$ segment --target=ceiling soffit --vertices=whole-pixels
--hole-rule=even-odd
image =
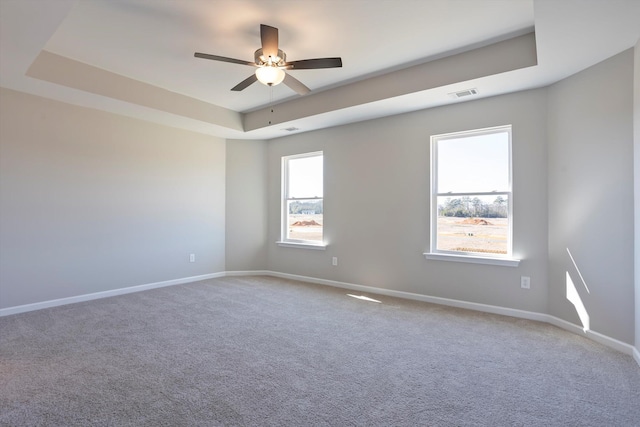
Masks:
[[[436,88],[517,70],[537,65],[537,56],[535,32],[523,35],[482,47],[371,78],[328,90],[297,98],[281,104],[246,113],[244,117],[244,131],[251,131],[329,112],[413,94]]]
[[[43,50],[26,72],[28,76],[49,82],[189,118],[235,131],[248,132],[279,125],[293,120],[307,118],[329,112],[382,101],[386,99],[400,97],[444,86],[533,66],[537,64],[535,37],[533,32],[486,46],[371,78],[291,100],[283,103],[243,114],[121,75]]]

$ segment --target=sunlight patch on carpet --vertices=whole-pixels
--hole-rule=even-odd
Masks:
[[[381,301],[370,298],[363,295],[359,295],[347,294],[349,296],[358,299],[371,302],[380,303],[381,303]]]

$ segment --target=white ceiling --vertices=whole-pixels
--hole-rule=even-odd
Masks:
[[[227,138],[271,138],[288,133],[282,128],[294,126],[304,131],[460,101],[446,95],[450,92],[475,86],[483,97],[548,85],[635,45],[640,37],[640,0],[215,0],[40,0],[0,0],[0,86]],[[415,90],[389,91],[371,101],[334,101],[342,94],[352,94],[357,90],[367,90],[366,82],[391,86],[404,75],[399,70],[530,32],[535,28],[537,65],[426,88],[416,84]],[[254,72],[252,67],[193,58],[196,51],[252,61],[254,50],[260,47],[259,26],[263,23],[280,28],[280,48],[285,51],[289,60],[341,56],[344,68],[290,71],[313,91],[302,99],[284,84],[271,88],[256,83],[239,93],[228,90]],[[275,104],[281,113],[276,123],[244,131],[240,122],[256,121],[264,107]],[[146,101],[118,94],[117,88],[108,89],[109,83],[115,85],[131,84],[143,91],[155,92],[152,98],[166,97],[167,102]],[[182,102],[191,104],[183,109],[163,108],[162,104]],[[77,72],[91,80],[80,85]],[[72,82],[59,75],[73,75]],[[60,72],[55,76],[54,59]],[[219,114],[226,119],[208,118]]]

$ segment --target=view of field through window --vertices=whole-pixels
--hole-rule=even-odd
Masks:
[[[285,240],[306,241],[314,243],[323,243],[323,153],[313,153],[286,159],[287,174],[286,191],[286,223]]]
[[[509,229],[508,212],[508,200],[506,196],[482,196],[472,197],[466,196],[461,198],[438,197],[437,246],[437,250],[448,251],[473,252],[491,254],[507,254],[507,249]]]
[[[511,193],[510,172],[510,126],[438,136],[433,138],[435,181],[434,205],[436,221],[435,240],[434,250],[438,251],[506,255],[510,253],[510,197]]]
[[[303,200],[289,201],[288,206],[288,239],[305,240],[317,242],[322,242],[323,238],[323,204],[322,200]]]

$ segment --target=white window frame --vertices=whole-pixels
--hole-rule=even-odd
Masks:
[[[287,247],[323,250],[327,247],[324,242],[324,219],[322,224],[323,232],[323,242],[298,239],[291,239],[287,237],[288,221],[288,202],[296,200],[322,200],[324,205],[324,187],[322,197],[312,196],[301,198],[293,198],[288,195],[289,184],[289,161],[297,159],[322,156],[324,165],[324,155],[322,150],[313,152],[283,156],[281,162],[281,192],[282,196],[281,207],[281,235],[280,240],[276,243],[280,246]],[[324,167],[323,168],[323,182],[324,180]]]
[[[512,125],[494,127],[435,135],[431,136],[430,143],[431,165],[431,197],[430,252],[423,254],[427,259],[436,260],[466,262],[482,264],[490,264],[515,267],[519,265],[520,260],[513,257],[513,210],[512,171]],[[447,196],[451,197],[500,196],[508,196],[508,219],[509,226],[507,238],[507,253],[503,255],[499,254],[487,254],[475,252],[451,251],[437,249],[438,201],[438,197]],[[437,148],[438,142],[453,139],[486,135],[505,132],[508,134],[508,157],[509,161],[508,172],[508,188],[502,191],[447,193],[438,193],[438,163]]]

